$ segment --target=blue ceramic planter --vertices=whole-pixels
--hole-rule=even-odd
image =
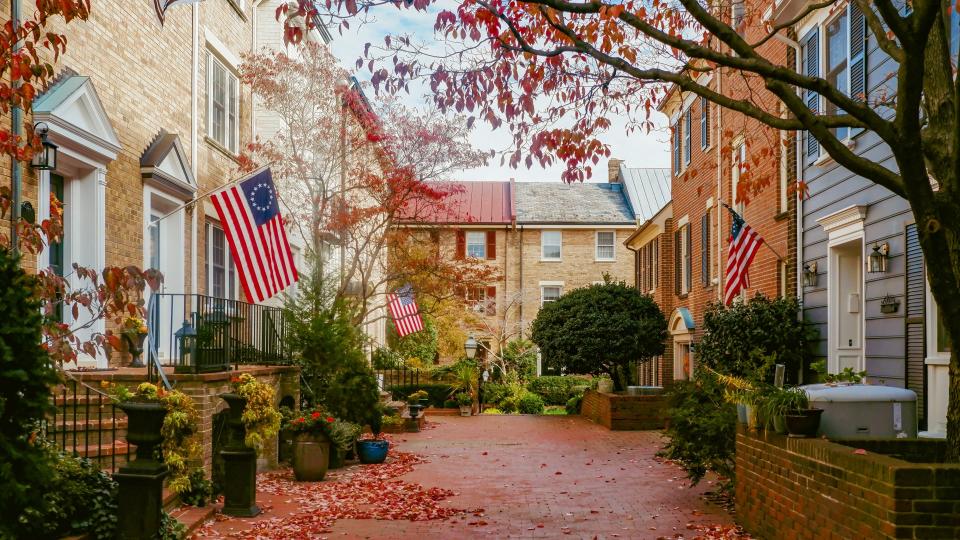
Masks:
[[[387,457],[389,446],[389,442],[385,440],[362,440],[357,442],[357,450],[359,461],[364,464],[374,464],[383,463]]]

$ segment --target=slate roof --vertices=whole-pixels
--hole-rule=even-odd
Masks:
[[[569,184],[558,182],[516,182],[515,187],[517,222],[529,224],[634,224],[635,220],[633,213],[620,184],[596,183],[577,183]]]
[[[661,211],[671,201],[671,181],[669,168],[630,168],[620,164],[620,177],[625,189],[628,201],[638,221],[644,223]]]

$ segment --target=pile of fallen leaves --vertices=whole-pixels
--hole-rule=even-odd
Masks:
[[[391,451],[390,458],[383,464],[355,466],[329,474],[324,482],[296,482],[290,468],[258,475],[257,491],[287,498],[282,502],[296,504],[297,511],[258,520],[242,533],[231,533],[230,538],[255,538],[259,539],[306,538],[329,532],[335,521],[342,519],[408,520],[413,521],[444,519],[467,511],[459,509],[440,506],[440,502],[454,495],[453,491],[441,488],[426,488],[418,484],[401,481],[399,477],[413,470],[414,465],[426,462],[422,457],[407,452]],[[212,520],[200,528],[196,536],[217,537]],[[218,514],[216,521],[232,519]]]

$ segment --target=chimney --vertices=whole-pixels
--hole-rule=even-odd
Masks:
[[[619,176],[619,172],[620,166],[623,162],[623,160],[614,158],[610,158],[608,162],[608,182],[612,184],[620,182]]]

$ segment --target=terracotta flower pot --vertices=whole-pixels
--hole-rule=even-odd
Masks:
[[[136,446],[137,461],[150,462],[155,462],[154,452],[156,447],[162,443],[163,438],[161,434],[161,430],[167,411],[164,405],[157,401],[126,401],[117,406],[126,413],[128,418],[128,425],[126,438],[129,443]]]

